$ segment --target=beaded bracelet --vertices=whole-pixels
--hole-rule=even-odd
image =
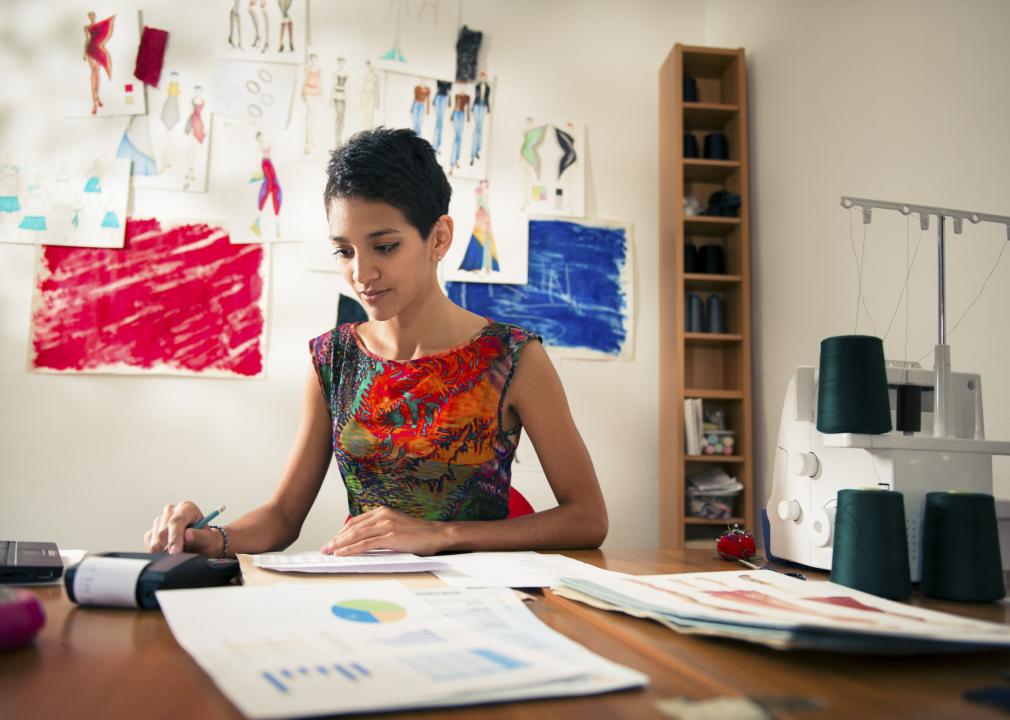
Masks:
[[[218,559],[225,558],[227,554],[228,544],[228,534],[226,529],[222,526],[210,524],[206,528],[217,530],[221,535],[223,539],[223,547]]]

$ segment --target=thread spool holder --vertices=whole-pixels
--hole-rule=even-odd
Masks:
[[[945,224],[948,218],[952,221],[954,233],[960,236],[965,219],[974,225],[984,222],[1004,225],[1010,243],[1010,217],[973,211],[845,196],[841,196],[841,207],[848,209],[855,207],[861,208],[863,224],[871,224],[873,209],[892,210],[907,215],[918,214],[922,231],[929,230],[930,215],[937,216],[937,343],[934,348],[935,398],[933,433],[935,438],[946,438],[954,436],[950,413],[952,385],[951,380],[950,346],[947,341],[945,282]]]

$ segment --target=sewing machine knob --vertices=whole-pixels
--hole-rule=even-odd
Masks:
[[[802,511],[799,502],[795,500],[782,500],[778,505],[777,509],[779,518],[784,521],[790,521],[797,522],[801,519]]]
[[[833,527],[835,512],[834,508],[821,508],[813,513],[810,519],[808,530],[811,542],[818,547],[826,547],[831,543],[833,531]]]
[[[813,477],[819,471],[819,461],[816,455],[811,452],[795,452],[790,455],[789,460],[789,472],[791,475],[805,477]]]

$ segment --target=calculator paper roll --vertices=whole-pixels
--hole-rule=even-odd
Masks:
[[[136,598],[138,577],[150,561],[145,559],[137,559],[102,557],[86,557],[77,567],[74,582],[74,594],[77,602],[82,605],[97,605],[139,608]]]

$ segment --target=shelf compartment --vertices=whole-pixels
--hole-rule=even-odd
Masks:
[[[684,47],[682,56],[683,76],[694,78],[697,82],[699,99],[704,102],[736,104],[740,99],[737,91],[739,78],[738,71],[739,52],[731,49],[716,49],[697,46]]]
[[[735,160],[717,160],[685,158],[683,162],[684,166],[684,180],[688,182],[711,183],[722,184],[740,168],[740,162]]]

